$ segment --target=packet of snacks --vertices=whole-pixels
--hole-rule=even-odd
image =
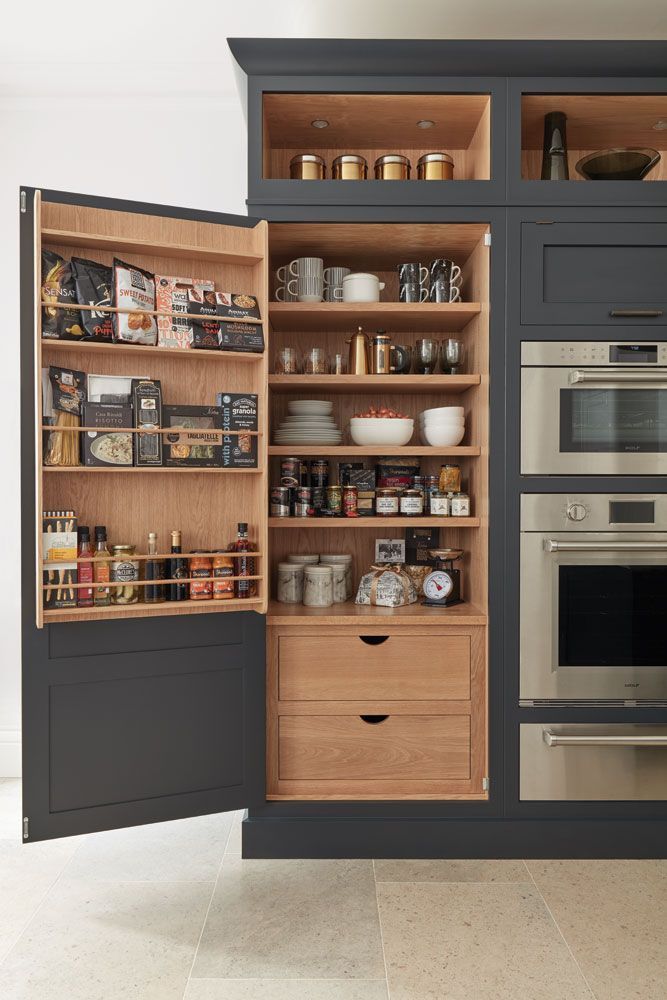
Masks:
[[[157,340],[157,330],[156,317],[150,314],[155,310],[155,279],[153,274],[138,267],[115,258],[113,264],[113,298],[114,306],[129,311],[114,314],[114,340],[129,342],[145,345],[155,345]]]
[[[184,278],[171,276],[155,275],[156,307],[157,312],[189,313],[188,293],[192,289],[197,290],[202,298],[206,292],[213,293],[215,284],[212,280],[201,278]],[[157,316],[158,346],[172,348],[191,348],[193,341],[193,321],[183,316]]]

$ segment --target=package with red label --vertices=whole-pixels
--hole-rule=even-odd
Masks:
[[[114,340],[129,342],[145,345],[155,345],[157,340],[157,327],[155,314],[155,282],[154,275],[132,264],[126,263],[118,259],[114,259],[113,268],[113,305],[124,311],[114,314]]]
[[[188,296],[189,290],[195,290],[202,299],[206,293],[212,294],[214,290],[214,281],[202,278],[184,278],[171,276],[155,275],[156,293],[156,311],[161,312],[169,312],[186,314],[190,313]],[[190,349],[193,342],[193,321],[185,316],[157,316],[158,345],[162,347]]]

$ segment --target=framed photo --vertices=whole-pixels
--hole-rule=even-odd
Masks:
[[[376,539],[375,546],[375,561],[377,564],[388,563],[405,563],[405,539]]]

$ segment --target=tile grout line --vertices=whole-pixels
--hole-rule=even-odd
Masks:
[[[569,944],[544,895],[541,891],[526,861],[523,859],[523,863],[537,892],[543,903],[550,917],[558,931],[572,959],[593,999],[598,1000],[597,995],[592,988]]]
[[[377,888],[378,884],[376,876],[375,860],[373,857],[372,862],[373,880],[376,899],[376,906],[378,918],[378,922],[385,975],[385,981],[388,1000],[391,1000],[386,957],[384,940]]]
[[[189,971],[185,981],[182,1000],[185,1000],[197,956],[210,911],[222,868],[225,860],[227,848],[232,832],[234,824],[234,819],[232,819],[229,830],[222,853],[215,879],[213,882],[209,902],[202,923],[200,933],[198,937]]]

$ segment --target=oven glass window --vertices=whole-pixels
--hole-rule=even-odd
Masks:
[[[636,666],[641,667],[664,666],[667,660],[667,566],[627,565],[560,565],[559,571],[558,626],[559,662],[560,666]]]
[[[592,389],[560,389],[560,452],[667,452],[667,390],[656,388]]]

